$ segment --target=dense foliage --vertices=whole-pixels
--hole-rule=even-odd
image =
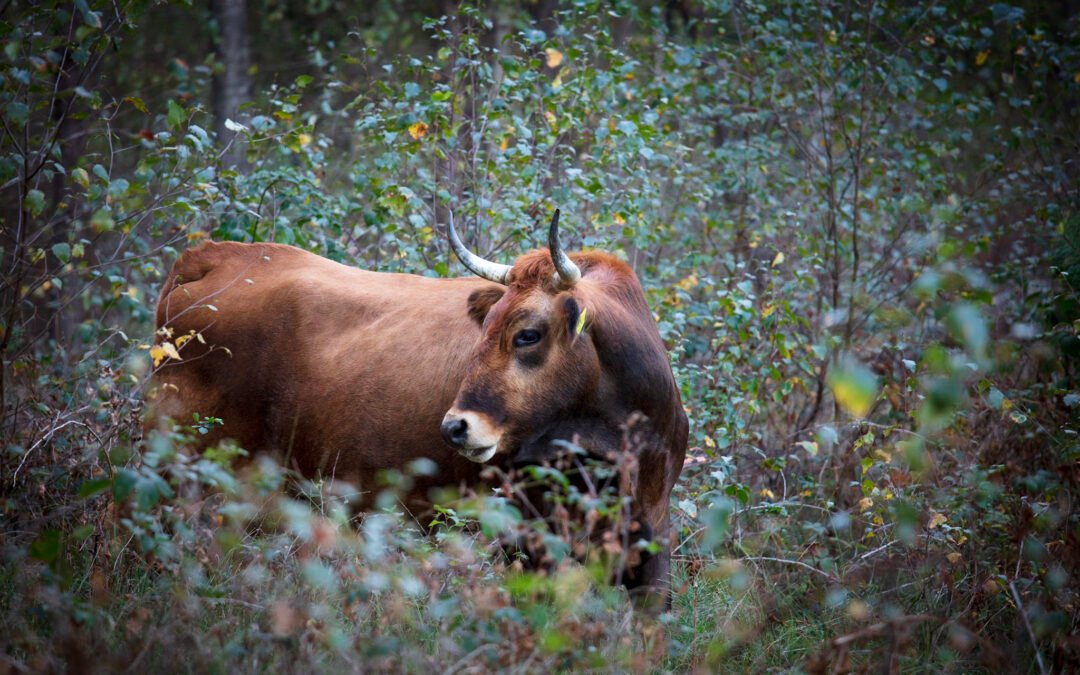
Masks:
[[[1078,471],[1080,214],[1080,14],[1053,3],[704,1],[660,4],[622,0],[395,8],[394,3],[260,2],[251,10],[253,101],[215,135],[210,82],[222,65],[200,48],[216,31],[203,9],[129,2],[11,0],[0,5],[0,218],[0,520],[0,655],[7,669],[374,670],[726,669],[1066,671],[1080,667]],[[395,495],[432,467],[420,464],[386,477],[385,509],[357,515],[334,483],[303,480],[264,457],[235,468],[244,449],[228,446],[193,458],[184,443],[221,420],[180,420],[172,433],[142,438],[140,411],[153,369],[176,355],[184,335],[151,350],[155,293],[178,252],[206,238],[290,243],[363,268],[443,276],[464,274],[448,253],[442,224],[452,208],[475,251],[502,261],[543,243],[543,224],[556,205],[564,212],[564,242],[614,251],[633,265],[648,293],[691,419],[691,451],[675,496],[675,604],[659,617],[637,611],[605,571],[624,551],[613,534],[585,566],[571,560],[576,532],[531,520],[514,500],[480,493],[441,505],[433,522],[415,523],[393,508]],[[541,480],[568,511],[617,513],[618,493],[580,494],[555,465],[492,480],[528,486]],[[549,570],[523,567],[507,540],[534,541],[549,553]],[[238,143],[245,161],[228,166],[223,150]]]

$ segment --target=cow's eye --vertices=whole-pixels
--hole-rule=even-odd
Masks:
[[[530,329],[523,329],[516,334],[513,339],[513,347],[524,347],[536,344],[541,338],[541,334],[538,330]]]

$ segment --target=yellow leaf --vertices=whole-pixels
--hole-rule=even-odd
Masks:
[[[1076,71],[1078,72],[1075,72],[1073,77],[1074,83],[1080,84],[1080,71]]]
[[[500,142],[499,149],[504,151],[508,148],[509,142],[509,136],[504,136]]]
[[[858,506],[860,512],[864,512],[872,507],[874,503],[873,499],[869,497],[864,497],[859,501]]]
[[[704,441],[705,445],[709,447],[710,448],[715,448],[716,446],[715,441],[709,436],[705,436]]]
[[[873,372],[853,358],[848,357],[842,360],[829,374],[827,381],[837,402],[848,412],[858,418],[864,417],[869,413],[878,394],[879,386],[877,379]]]
[[[421,139],[428,132],[428,125],[423,122],[417,122],[407,128],[411,137],[415,140]]]
[[[622,225],[626,223],[625,218],[619,213],[617,212],[613,214],[613,221],[617,224]]]
[[[783,252],[777,252],[777,253],[772,262],[770,266],[774,267],[783,263],[785,259],[785,256]]]
[[[691,274],[683,279],[676,283],[676,286],[682,289],[687,291],[689,290],[698,284],[698,279],[695,274]]]
[[[166,342],[162,342],[159,346],[168,357],[172,359],[178,360],[182,360],[176,348],[172,343]]]
[[[767,318],[773,314],[776,309],[775,305],[769,304],[764,306],[761,313],[761,318]]]
[[[155,345],[150,348],[149,354],[153,362],[153,366],[157,367],[166,356],[166,353],[164,349],[158,345]]]
[[[985,50],[979,52],[976,57],[976,65],[979,66],[983,65],[986,61],[989,55],[989,50]]]
[[[940,513],[934,513],[931,518],[928,524],[928,529],[934,529],[947,522],[947,517]]]
[[[191,339],[192,335],[184,335],[176,337],[175,344],[178,349],[184,345],[187,341]]]
[[[763,488],[759,491],[759,495],[768,499],[775,500],[775,494],[769,488]]]
[[[545,48],[546,62],[546,67],[553,69],[558,68],[563,63],[564,55],[559,51],[553,48]]]
[[[852,600],[847,607],[847,613],[850,618],[860,622],[865,620],[870,614],[870,610],[866,603],[859,600]]]
[[[302,133],[298,135],[298,142],[300,146],[306,146],[310,144],[313,138],[308,134]]]
[[[954,565],[959,564],[962,560],[962,555],[958,552],[950,552],[946,556],[950,563]]]

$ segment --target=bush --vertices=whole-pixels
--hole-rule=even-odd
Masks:
[[[283,6],[256,24],[269,36],[293,21],[313,29],[276,43],[294,65],[257,74],[260,94],[219,139],[209,112],[214,58],[190,62],[146,47],[155,30],[177,55],[202,24],[199,14],[139,5],[11,5],[3,9],[2,241],[2,453],[4,659],[16,669],[97,667],[353,669],[802,669],[821,672],[888,664],[889,668],[1068,670],[1077,663],[1076,541],[1077,295],[1076,104],[1080,67],[1075,13],[1030,2],[1023,5],[827,3],[602,3],[583,0],[541,17],[538,6],[466,6],[437,19],[372,7],[357,26],[330,19],[341,9]],[[153,368],[151,307],[160,281],[181,248],[205,238],[290,243],[368,269],[456,277],[440,225],[453,208],[474,251],[505,260],[545,242],[536,221],[553,204],[562,208],[570,247],[603,248],[627,259],[643,281],[691,418],[691,451],[674,499],[675,606],[658,618],[634,612],[623,590],[610,584],[612,560],[634,552],[616,537],[536,523],[508,491],[440,505],[435,523],[416,523],[391,508],[354,515],[340,486],[312,483],[230,445],[193,458],[184,443],[221,420],[186,419],[170,433],[141,438],[140,401]],[[617,515],[619,495],[576,488],[567,463],[492,481],[537,489],[566,511]],[[388,479],[386,501],[425,468],[419,465]],[[538,569],[523,565],[517,553],[534,548],[549,556]],[[240,143],[244,166],[225,166],[222,149]],[[403,53],[387,56],[373,45],[394,34]],[[563,554],[598,540],[583,564]]]

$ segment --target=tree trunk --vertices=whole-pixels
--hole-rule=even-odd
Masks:
[[[222,165],[226,167],[243,166],[244,150],[242,139],[236,132],[228,130],[225,126],[226,120],[240,121],[240,106],[250,99],[249,57],[246,0],[211,0],[213,13],[217,23],[216,52],[218,67],[215,71],[213,86],[213,104],[217,137],[223,148]]]

